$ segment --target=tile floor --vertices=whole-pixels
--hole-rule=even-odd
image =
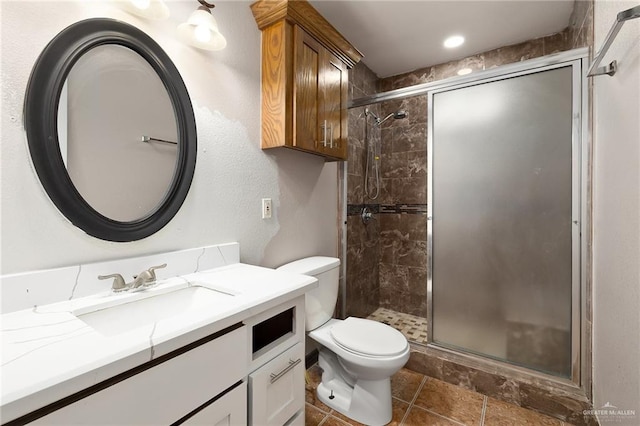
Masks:
[[[447,426],[471,425],[478,426],[541,426],[552,425],[557,426],[570,425],[559,420],[458,387],[423,375],[407,369],[402,369],[392,377],[393,417],[389,425],[405,425],[424,426],[428,425]],[[306,401],[306,426],[343,426],[360,424],[331,409],[316,398],[315,389],[320,381],[322,371],[316,363],[307,370]]]
[[[384,323],[393,327],[405,335],[406,338],[412,342],[427,344],[427,320],[424,318],[383,308],[379,308],[367,317],[369,319]]]

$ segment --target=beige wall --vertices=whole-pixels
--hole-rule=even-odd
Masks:
[[[335,255],[337,247],[337,163],[326,164],[318,157],[297,152],[265,152],[260,149],[260,36],[247,1],[217,1],[214,14],[229,45],[220,52],[205,52],[182,44],[176,37],[176,25],[185,21],[198,4],[194,0],[168,1],[171,14],[169,20],[158,22],[138,18],[118,9],[116,1],[41,1],[40,2],[0,1],[2,86],[1,159],[1,223],[2,273],[10,273],[141,255],[235,241],[240,243],[242,262],[273,266],[301,257],[315,254]],[[174,219],[156,234],[140,241],[129,243],[112,243],[90,237],[67,221],[48,198],[33,170],[22,120],[24,92],[32,66],[47,42],[69,24],[92,17],[109,17],[130,23],[153,37],[169,55],[182,75],[193,103],[198,133],[197,165],[191,189],[183,206]],[[274,219],[261,220],[261,198],[273,198]]]
[[[635,410],[635,415],[617,416],[599,415],[600,424],[640,425],[640,18],[625,24],[612,45],[602,64],[617,60],[620,69],[615,76],[598,76],[593,78],[594,92],[594,148],[593,271],[594,306],[593,329],[594,333],[593,368],[594,375],[593,382],[594,408],[599,409],[608,402],[621,410]],[[600,48],[618,12],[638,5],[638,2],[606,1],[595,1],[595,50]]]

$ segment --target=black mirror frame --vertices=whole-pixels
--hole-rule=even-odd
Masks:
[[[30,153],[39,179],[54,204],[72,223],[90,235],[105,240],[120,242],[140,240],[153,234],[165,226],[176,214],[187,196],[195,170],[197,145],[196,123],[190,97],[179,72],[169,57],[153,39],[139,29],[120,21],[104,18],[95,18],[81,21],[69,26],[52,39],[37,59],[31,74],[25,94],[24,119]],[[71,69],[79,58],[93,48],[107,44],[117,44],[131,49],[143,57],[153,68],[163,82],[171,100],[177,121],[179,149],[177,162],[172,183],[163,200],[155,211],[140,219],[129,222],[116,221],[104,216],[91,207],[78,192],[67,173],[59,147],[57,121],[58,105],[62,88]]]

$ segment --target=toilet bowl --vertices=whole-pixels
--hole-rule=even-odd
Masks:
[[[311,338],[340,357],[340,362],[349,374],[370,380],[375,380],[388,378],[404,366],[408,359],[409,347],[405,337],[395,329],[378,322],[359,318],[350,317],[344,320],[331,319],[322,326],[308,333]]]
[[[392,407],[390,377],[403,367],[409,358],[410,348],[406,338],[400,332],[389,326],[375,321],[352,317],[342,320],[332,318],[337,299],[339,259],[327,257],[313,257],[303,259],[281,266],[278,270],[314,276],[320,281],[318,287],[306,294],[305,300],[306,318],[306,327],[309,337],[321,345],[319,352],[319,366],[323,370],[321,382],[316,391],[319,399],[328,406],[358,422],[370,425],[384,425],[392,419]]]

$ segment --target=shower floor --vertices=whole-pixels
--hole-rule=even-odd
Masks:
[[[383,308],[379,308],[367,317],[369,319],[384,323],[393,327],[402,333],[409,341],[426,345],[427,343],[427,320],[424,318]]]

